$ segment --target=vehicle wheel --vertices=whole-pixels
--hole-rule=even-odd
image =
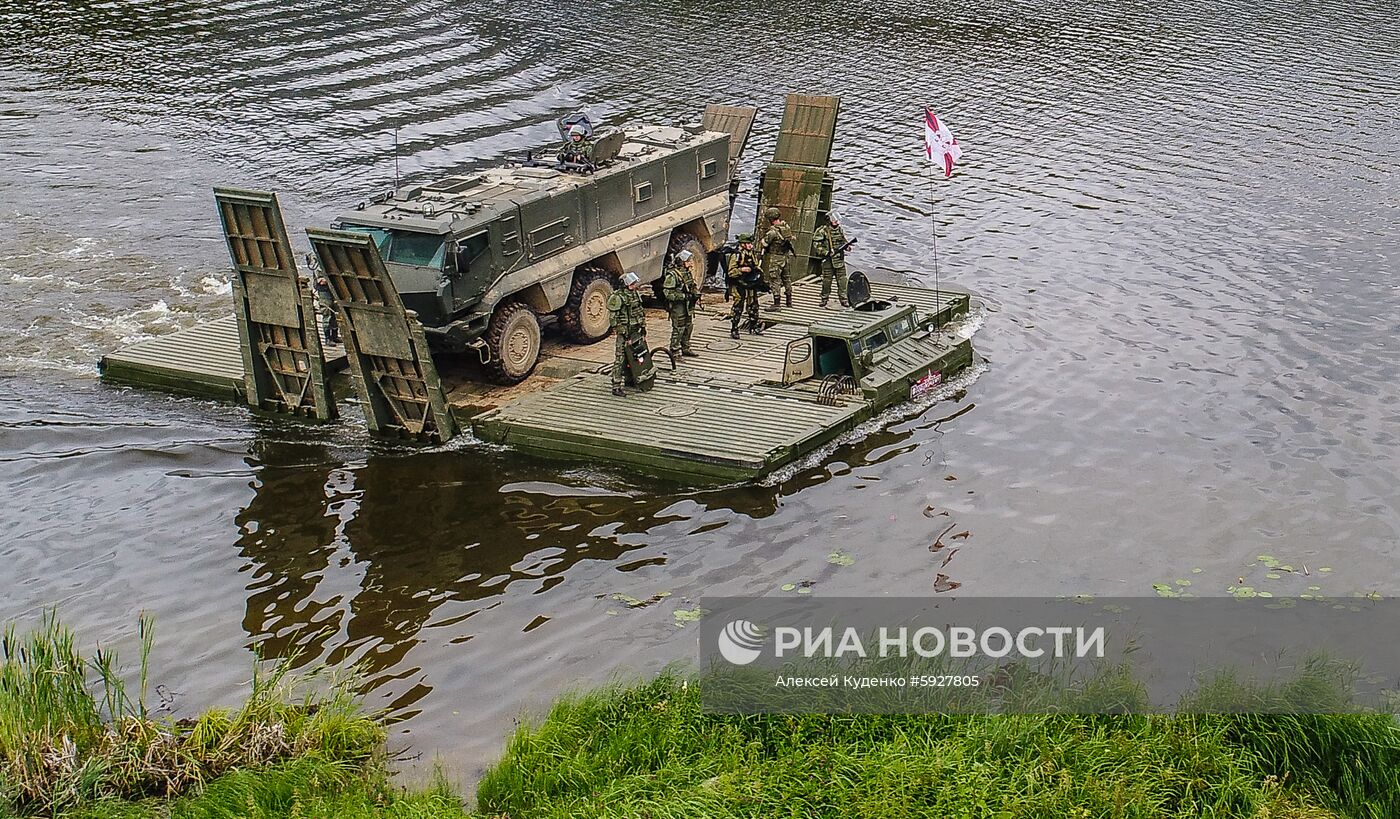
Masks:
[[[692,270],[697,289],[703,290],[708,266],[708,255],[703,244],[691,234],[678,232],[672,236],[669,247],[669,252],[673,258],[682,250],[688,250],[692,253],[694,265]]]
[[[575,343],[586,344],[595,342],[607,336],[610,330],[607,302],[614,289],[608,272],[598,268],[583,268],[575,273],[568,300],[559,313],[560,328],[565,336]]]
[[[541,329],[539,320],[534,311],[526,303],[512,302],[497,307],[489,323],[485,338],[491,356],[487,368],[493,380],[503,384],[519,383],[529,376],[537,364],[541,345]]]

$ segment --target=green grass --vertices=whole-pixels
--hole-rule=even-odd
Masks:
[[[480,783],[478,795],[481,812],[516,817],[742,817],[795,816],[848,817],[1167,817],[1400,817],[1400,735],[1389,716],[1268,716],[1258,715],[1138,716],[808,716],[708,717],[701,714],[698,687],[669,674],[642,685],[608,689],[562,700],[539,725],[520,729],[510,742],[505,757]]]
[[[316,684],[288,673],[286,663],[257,671],[244,706],[176,722],[154,718],[143,707],[151,624],[141,622],[143,657],[132,696],[111,654],[80,655],[72,635],[50,615],[34,634],[5,633],[0,671],[0,816],[59,816],[77,819],[426,819],[596,817],[724,819],[728,817],[987,817],[1062,817],[1312,819],[1400,817],[1400,732],[1391,716],[1232,713],[1301,705],[1347,710],[1331,666],[1319,665],[1274,688],[1254,688],[1225,677],[1204,684],[1183,700],[1189,715],[943,716],[704,715],[698,687],[675,673],[634,685],[617,685],[565,698],[541,722],[520,728],[478,786],[478,813],[469,813],[445,781],[411,792],[394,786],[383,757],[384,730],[362,714],[344,684]],[[1087,694],[1114,702],[1132,701],[1136,683],[1120,673]]]
[[[193,719],[174,720],[151,717],[144,704],[154,628],[145,617],[140,621],[141,655],[135,695],[128,691],[117,656],[100,648],[89,657],[79,651],[74,634],[49,612],[35,630],[20,636],[12,625],[0,640],[0,811],[20,815],[59,815],[95,802],[192,793],[226,773],[300,759],[350,765],[372,763],[381,752],[385,734],[381,724],[363,714],[347,682],[315,674],[292,674],[289,662],[255,665],[246,701],[239,708],[210,710]]]

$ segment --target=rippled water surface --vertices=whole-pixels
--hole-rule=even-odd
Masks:
[[[932,594],[940,572],[972,594],[1151,594],[1151,583],[1189,577],[1201,593],[1220,593],[1264,553],[1327,571],[1273,582],[1281,595],[1315,582],[1327,593],[1397,592],[1400,338],[1400,25],[1392,2],[1112,4],[1057,2],[664,3],[579,0],[569,22],[537,5],[485,0],[370,3],[0,0],[0,618],[25,617],[54,602],[90,637],[130,642],[139,609],[157,614],[159,665],[180,709],[233,699],[247,675],[252,645],[334,662],[362,661],[371,674],[370,701],[406,718],[395,741],[470,778],[496,754],[513,721],[570,687],[695,656],[695,632],[673,616],[705,594],[782,594],[783,584],[809,582],[813,594]],[[862,241],[851,262],[908,281],[931,281],[931,210],[939,218],[941,275],[977,290],[988,306],[976,343],[988,366],[962,393],[766,485],[693,492],[630,475],[552,466],[466,443],[424,452],[369,443],[355,422],[324,428],[265,422],[236,407],[104,387],[94,377],[101,351],[227,312],[227,278],[208,188],[217,182],[278,189],[296,232],[393,183],[392,131],[400,129],[400,170],[412,180],[479,167],[553,136],[552,119],[582,105],[613,123],[694,116],[708,100],[760,105],[763,112],[744,167],[750,178],[770,152],[786,90],[841,94],[837,198]],[[966,147],[955,178],[934,181],[918,166],[920,103],[933,102]],[[929,552],[941,532],[957,547]]]

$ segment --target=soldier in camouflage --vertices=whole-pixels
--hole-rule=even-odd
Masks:
[[[561,148],[558,157],[560,162],[571,165],[591,167],[593,163],[593,147],[588,137],[586,128],[580,124],[574,124],[569,130],[567,139]]]
[[[779,310],[784,300],[787,306],[792,307],[792,292],[790,276],[796,259],[795,249],[796,236],[789,224],[781,218],[781,212],[775,207],[768,207],[764,215],[769,225],[758,245],[758,252],[762,259],[762,264],[773,298],[772,310]]]
[[[623,397],[629,370],[627,360],[629,342],[638,337],[645,338],[645,314],[639,291],[640,280],[636,272],[628,272],[620,279],[624,287],[611,293],[607,303],[610,325],[615,330],[615,358],[611,374],[612,394]]]
[[[669,348],[674,359],[683,356],[698,357],[691,347],[692,322],[693,312],[700,296],[693,272],[695,261],[690,250],[682,249],[667,266],[662,281],[662,291],[671,318],[672,328]]]
[[[759,315],[759,291],[764,279],[754,248],[752,234],[744,233],[737,237],[738,250],[731,257],[726,275],[728,285],[734,296],[730,317],[731,323],[731,338],[738,338],[741,319],[746,319],[749,332],[762,335],[762,325]]]
[[[835,211],[828,213],[826,222],[815,233],[812,246],[812,255],[821,261],[821,290],[819,306],[824,307],[828,305],[833,276],[836,280],[838,301],[841,306],[849,306],[847,298],[847,289],[848,283],[844,256],[848,242]]]

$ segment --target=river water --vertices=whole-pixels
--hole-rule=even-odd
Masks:
[[[54,603],[85,637],[131,647],[139,610],[157,616],[159,678],[178,712],[236,700],[256,644],[273,656],[301,649],[307,662],[363,663],[369,702],[400,717],[393,743],[470,781],[498,752],[514,721],[568,689],[694,657],[696,627],[676,618],[705,594],[793,594],[935,594],[936,581],[982,595],[1153,595],[1153,582],[1219,595],[1240,578],[1280,594],[1397,592],[1400,338],[1400,16],[1393,1],[1116,3],[947,0],[837,3],[578,0],[565,13],[503,0],[408,2],[0,0],[0,618],[28,618]],[[744,165],[749,181],[771,149],[787,90],[841,94],[837,200],[861,242],[850,261],[886,277],[931,282],[932,218],[938,217],[940,274],[975,290],[986,304],[975,343],[988,365],[961,393],[763,485],[691,491],[633,475],[536,462],[467,443],[426,451],[370,443],[354,420],[329,429],[265,421],[232,406],[101,386],[93,363],[105,349],[227,313],[229,288],[209,188],[221,183],[278,190],[295,233],[392,184],[397,126],[400,170],[409,181],[477,168],[553,136],[552,118],[584,105],[611,123],[695,116],[709,100],[759,105],[763,110]],[[954,178],[933,180],[920,166],[920,103],[933,102],[966,148]],[[1258,554],[1310,569],[1266,580]]]

